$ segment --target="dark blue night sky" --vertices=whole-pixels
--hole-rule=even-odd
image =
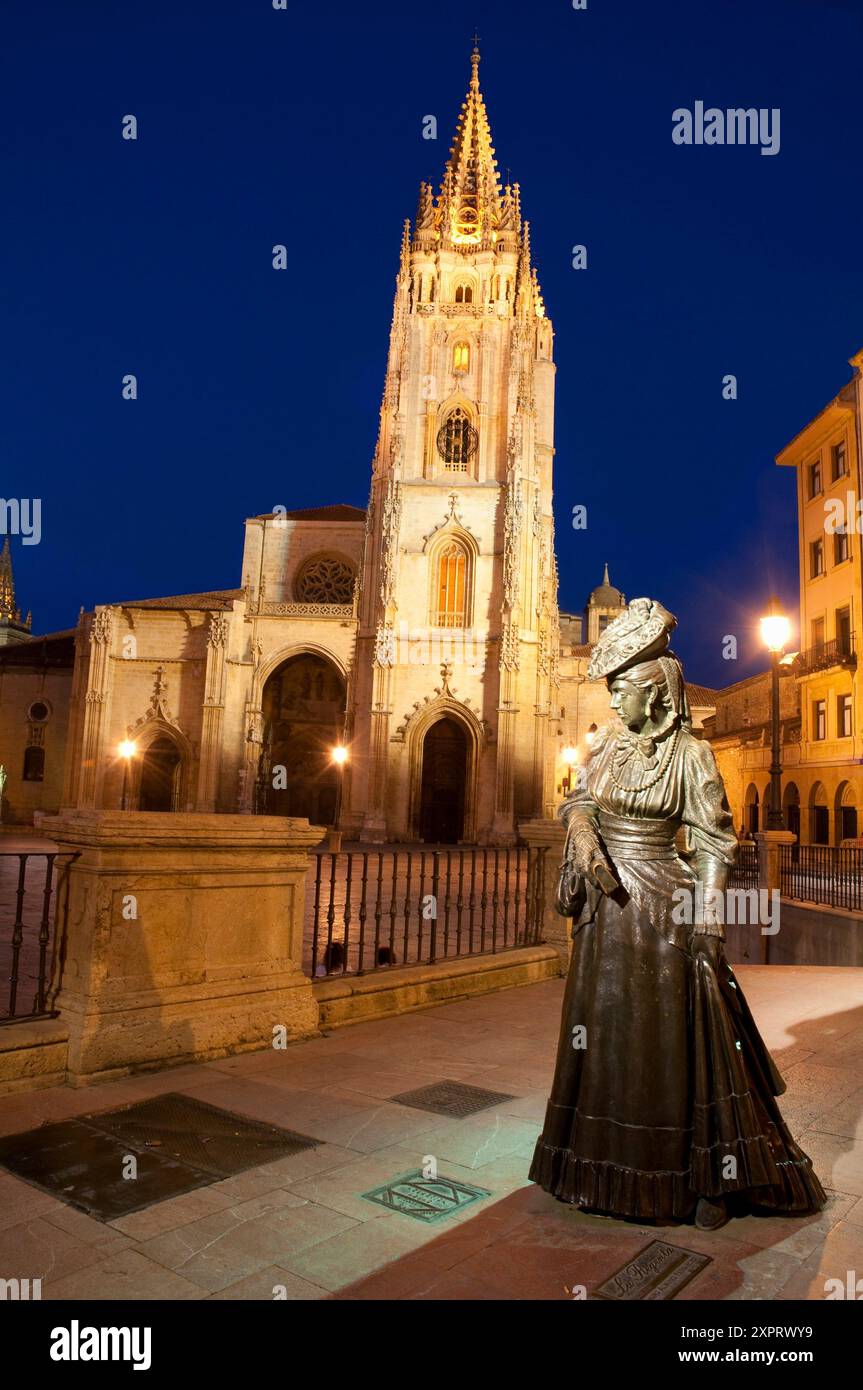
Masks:
[[[4,330],[0,439],[3,497],[42,497],[42,543],[13,549],[18,595],[40,633],[73,625],[80,605],[239,585],[243,517],[267,510],[367,498],[402,221],[414,215],[420,178],[439,180],[468,78],[471,33],[481,33],[481,76],[501,170],[519,181],[546,304],[557,330],[556,502],[561,607],[578,611],[608,559],[612,578],[631,598],[647,592],[678,613],[689,679],[724,685],[758,668],[754,623],[772,591],[797,602],[794,476],[772,457],[852,375],[846,359],[863,345],[861,7],[856,4],[753,0],[590,0],[582,13],[565,1],[350,5],[338,0],[275,11],[270,0],[143,0],[139,4],[5,0],[2,63]],[[775,158],[741,147],[676,147],[671,138],[673,109],[695,104],[781,108],[781,150]],[[741,638],[741,660],[721,660],[723,634]],[[575,532],[569,522],[574,504],[588,505],[589,529]],[[287,244],[291,270],[274,272],[270,248]],[[572,244],[588,245],[589,270],[571,269]],[[137,374],[139,400],[121,400],[123,374]],[[739,400],[722,401],[723,374],[739,377]],[[125,113],[139,118],[138,142],[120,139]],[[438,142],[421,138],[424,115],[438,116]]]

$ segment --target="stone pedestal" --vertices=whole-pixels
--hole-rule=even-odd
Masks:
[[[54,1003],[69,1030],[68,1077],[70,1084],[181,1061],[201,1060],[272,1045],[276,1028],[291,1040],[317,1032],[318,1012],[310,981],[301,971],[305,883],[310,849],[324,833],[304,820],[265,816],[69,810],[43,820],[43,830],[59,844],[56,902],[59,992]]]
[[[562,973],[566,973],[572,949],[571,920],[563,917],[555,910],[554,901],[564,849],[565,831],[561,822],[554,820],[537,819],[519,822],[519,838],[530,847],[546,848],[545,863],[543,941],[556,949],[561,961]]]
[[[797,843],[797,837],[793,832],[786,830],[768,830],[761,832],[756,832],[754,838],[758,847],[759,889],[769,892],[780,890],[780,846]],[[769,943],[771,938],[766,933],[761,933],[761,942],[760,959],[765,965],[769,960]]]

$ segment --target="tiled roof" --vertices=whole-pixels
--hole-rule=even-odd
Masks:
[[[290,520],[307,521],[335,521],[364,522],[366,517],[366,510],[349,504],[333,504],[317,507],[293,510],[277,514],[282,518]],[[274,517],[276,513],[268,513],[260,516],[255,519],[269,519]]]
[[[184,609],[195,610],[230,609],[234,601],[243,597],[244,591],[240,588],[174,596],[130,601],[107,605],[111,607],[144,609]]]
[[[0,664],[4,667],[14,666],[59,667],[72,667],[74,660],[75,628],[64,631],[30,638],[22,642],[0,647]]]
[[[716,691],[703,686],[686,682],[686,690],[690,706],[700,708],[707,707],[716,708]]]

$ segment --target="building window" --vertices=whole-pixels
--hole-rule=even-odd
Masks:
[[[838,565],[849,559],[850,553],[850,544],[847,532],[837,530],[834,534],[834,564]]]
[[[822,490],[821,463],[820,458],[809,465],[808,470],[808,495],[810,500],[819,495]]]
[[[450,540],[437,553],[431,620],[432,626],[446,628],[462,628],[467,626],[468,555],[464,546],[458,540]]]
[[[437,441],[438,452],[449,470],[467,472],[468,462],[475,452],[478,444],[478,433],[471,423],[466,413],[460,406],[450,413],[438,432]]]
[[[28,710],[27,717],[32,723],[41,724],[45,723],[50,717],[50,708],[46,701],[42,700],[37,700],[32,703]]]
[[[40,782],[44,780],[45,751],[43,747],[32,746],[25,749],[23,768],[23,781]]]
[[[824,546],[822,538],[810,543],[810,578],[814,578],[824,574]]]
[[[459,284],[455,290],[455,303],[471,304],[473,301],[473,290],[471,284]]]
[[[812,647],[814,651],[820,653],[823,649],[825,641],[825,622],[824,617],[812,620],[811,627]]]
[[[346,605],[352,603],[355,572],[348,562],[336,556],[319,556],[310,558],[301,569],[295,582],[296,601],[307,603]]]
[[[845,607],[835,611],[835,627],[838,652],[841,657],[848,656],[851,651],[852,642],[851,617],[850,607]]]
[[[836,481],[847,474],[846,449],[845,441],[843,441],[833,446],[831,453],[832,461],[832,481]]]
[[[468,372],[470,364],[470,347],[468,343],[464,342],[459,342],[454,345],[453,354],[453,372]]]
[[[852,697],[849,693],[838,696],[837,705],[837,728],[839,737],[850,737],[852,733]]]
[[[817,700],[813,702],[813,739],[817,741],[822,741],[826,739],[826,702],[823,700]]]

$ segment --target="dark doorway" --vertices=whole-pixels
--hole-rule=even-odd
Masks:
[[[854,806],[843,806],[840,808],[841,822],[841,834],[840,839],[857,838],[857,808]]]
[[[812,843],[825,845],[829,843],[829,812],[827,806],[816,805],[811,808],[812,828]]]
[[[177,789],[181,756],[174,742],[168,736],[161,736],[153,741],[146,750],[142,761],[138,808],[143,811],[173,811],[177,809]]]
[[[333,748],[344,740],[345,685],[339,673],[329,662],[314,654],[302,654],[290,659],[270,676],[264,687],[262,703],[264,733],[257,799],[258,810],[270,814],[308,818],[313,824],[332,825],[335,819],[339,771],[332,759]]]
[[[444,718],[433,724],[426,734],[423,744],[423,753],[419,833],[422,841],[436,843],[456,843],[464,838],[464,804],[467,769],[467,740],[465,732],[455,720]]]

